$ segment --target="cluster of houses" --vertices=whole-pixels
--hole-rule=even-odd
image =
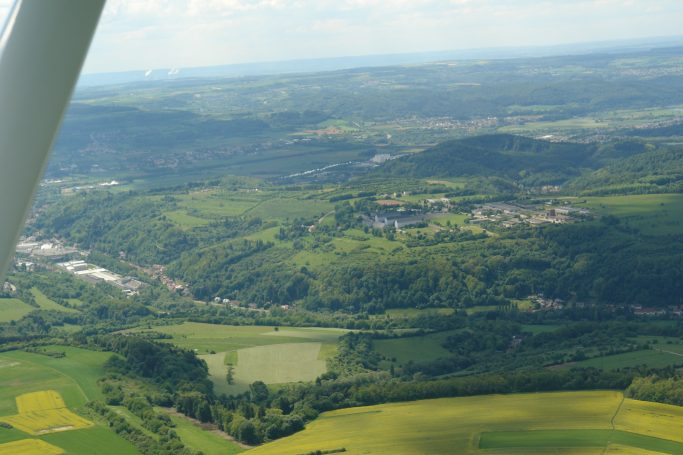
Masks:
[[[532,225],[549,224],[561,224],[579,221],[590,214],[589,210],[582,208],[578,208],[568,205],[559,205],[557,206],[549,204],[537,205],[527,205],[511,202],[495,202],[481,205],[472,210],[470,223],[494,223],[507,228],[522,224]]]
[[[243,306],[241,301],[233,299],[216,296],[210,304],[224,306],[229,306],[235,308],[243,308],[260,312],[263,312],[267,310],[259,308],[255,303],[251,303]],[[280,308],[284,310],[289,310],[290,306],[288,305],[279,305]]]
[[[565,305],[564,301],[560,299],[547,298],[541,295],[534,295],[529,297],[533,305],[532,312],[538,311],[542,311],[559,310],[563,309]]]
[[[668,315],[679,316],[683,316],[683,305],[678,306],[658,307],[651,307],[640,305],[631,305],[630,308],[635,316],[651,317]],[[566,302],[560,299],[547,298],[542,295],[533,295],[528,298],[534,304],[530,310],[532,312],[558,310],[565,308]],[[581,307],[586,306],[586,303],[575,303],[574,305]],[[618,307],[611,304],[610,308],[615,309]]]
[[[154,265],[149,269],[145,269],[146,272],[150,274],[153,278],[157,279],[163,284],[171,291],[176,292],[181,292],[185,291],[186,287],[182,284],[178,283],[167,275],[165,267],[161,265]]]
[[[675,306],[669,306],[664,308],[660,307],[648,307],[640,305],[635,305],[631,307],[634,315],[641,316],[660,316],[664,315],[669,314],[676,316],[683,316],[683,305]]]

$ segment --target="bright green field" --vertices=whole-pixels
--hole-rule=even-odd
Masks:
[[[453,225],[462,226],[465,224],[465,220],[469,218],[469,216],[465,214],[453,213],[446,214],[441,214],[437,215],[429,220],[433,222],[442,226],[446,226],[449,221]]]
[[[320,358],[322,342],[311,342],[309,343],[289,343],[245,348],[237,351],[237,364],[235,368],[235,383],[249,385],[258,379],[268,384],[274,384],[315,380],[315,378],[326,372],[326,361]]]
[[[648,194],[644,195],[597,197],[580,198],[586,200],[587,204],[578,204],[579,207],[586,207],[597,213],[613,215],[622,218],[646,234],[653,235],[680,234],[683,230],[683,194]]]
[[[263,230],[246,236],[244,238],[254,241],[261,240],[265,242],[285,243],[275,238],[276,234],[278,234],[280,228],[278,226],[269,228]]]
[[[200,218],[189,214],[185,211],[181,210],[172,211],[164,212],[164,215],[170,220],[181,227],[189,229],[200,226],[206,225],[210,223],[210,220],[204,218]]]
[[[67,353],[65,358],[55,358],[44,355],[17,351],[0,353],[0,415],[16,414],[15,397],[20,394],[44,390],[55,390],[60,393],[71,410],[78,412],[87,401],[103,398],[95,381],[104,374],[102,364],[113,354],[60,346],[46,347],[46,349]],[[68,454],[79,455],[101,454],[106,455],[126,455],[139,453],[135,447],[102,425],[91,428],[57,433],[37,437],[66,450]],[[16,429],[10,430],[0,429],[0,443],[26,438],[27,435]]]
[[[73,313],[78,311],[71,308],[67,308],[58,304],[49,298],[43,293],[38,289],[34,287],[30,290],[34,297],[36,302],[42,310],[57,311]]]
[[[542,454],[558,453],[580,455],[607,453],[648,453],[637,449],[641,447],[648,450],[675,449],[664,453],[683,453],[683,408],[625,399],[619,391],[592,391],[588,392],[561,392],[530,394],[496,395],[428,400],[344,409],[323,414],[302,432],[249,451],[249,455],[273,454],[292,455],[321,450],[345,449],[348,454],[408,455],[475,454]],[[569,430],[586,442],[584,447],[568,446],[564,439]],[[525,446],[524,438],[519,438],[514,448],[507,448],[513,443],[505,440],[503,436],[531,432]],[[496,432],[506,432],[497,437],[498,449],[480,449],[480,439],[484,433],[483,445],[490,445]],[[613,439],[604,435],[616,435]]]
[[[250,384],[258,380],[262,381],[268,384],[277,384],[304,381],[312,381],[326,371],[326,363],[325,358],[330,355],[321,349],[323,343],[317,342],[293,343],[275,344],[245,348],[236,351],[224,352],[199,356],[207,362],[216,393],[235,394],[248,390]],[[226,378],[228,367],[227,363],[233,363],[234,380],[233,384],[228,384]]]
[[[18,299],[10,298],[0,299],[0,322],[7,322],[21,319],[21,318],[36,309]]]
[[[482,433],[480,441],[480,448],[487,449],[534,448],[563,447],[606,447],[611,444],[616,444],[624,446],[670,454],[683,453],[683,444],[676,442],[618,430],[606,430],[556,430],[492,432]]]
[[[248,385],[257,380],[270,384],[312,380],[326,371],[326,359],[335,354],[337,340],[347,330],[335,329],[279,327],[277,331],[271,326],[232,326],[186,322],[178,325],[155,327],[156,331],[167,333],[174,337],[168,341],[182,347],[195,350],[207,363],[210,375],[217,393],[233,394],[240,393],[248,389]],[[228,384],[226,378],[228,367],[227,363],[232,363],[234,367],[234,384]]]
[[[180,324],[154,327],[155,331],[169,334],[173,336],[169,341],[181,347],[192,349],[196,349],[199,354],[203,354],[213,350],[214,352],[225,351],[232,351],[244,348],[275,344],[317,342],[335,344],[339,336],[348,331],[341,329],[287,327],[278,327],[277,331],[271,326],[235,326],[188,322]],[[133,329],[132,332],[146,331],[144,329]]]
[[[196,451],[200,451],[205,455],[234,455],[244,451],[239,446],[210,431],[207,431],[197,426],[187,419],[174,414],[169,414],[170,418],[176,426],[174,429],[186,446]]]
[[[238,216],[257,205],[261,200],[261,195],[256,193],[252,194],[246,194],[210,191],[189,193],[188,195],[177,195],[178,207],[185,209],[187,214],[194,217],[212,219],[233,216]],[[182,216],[179,223],[182,224]]]
[[[334,208],[333,204],[327,201],[317,200],[312,199],[308,200],[289,198],[273,198],[264,201],[248,211],[249,216],[257,216],[269,220],[276,219],[321,217]]]
[[[91,428],[74,431],[67,431],[41,436],[40,438],[51,444],[65,449],[68,455],[131,455],[140,453],[132,444],[115,434],[103,425],[99,425]]]

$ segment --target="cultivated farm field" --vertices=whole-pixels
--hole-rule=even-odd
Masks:
[[[18,395],[16,399],[18,414],[5,417],[0,417],[0,421],[10,425],[28,434],[35,435],[45,434],[54,432],[74,430],[91,427],[93,423],[70,411],[66,406],[60,394],[52,390],[48,390]]]
[[[0,444],[0,453],[11,455],[59,455],[65,452],[60,448],[38,439],[21,439],[23,440],[13,441],[8,443]]]
[[[589,391],[480,396],[416,401],[345,409],[324,413],[301,433],[248,451],[249,455],[274,454],[290,455],[345,449],[348,454],[380,454],[402,455],[425,454],[559,454],[588,455],[608,453],[638,454],[661,453],[683,453],[683,407],[626,399],[620,391]]]

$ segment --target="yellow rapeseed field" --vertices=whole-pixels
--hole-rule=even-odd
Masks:
[[[615,428],[618,429],[679,442],[683,442],[683,407],[658,403],[635,400],[629,399],[625,399],[614,421]]]
[[[66,408],[66,405],[59,393],[53,390],[46,390],[48,391],[43,391],[24,394],[16,397],[16,403],[19,414],[23,414],[37,411],[41,411],[53,409]]]
[[[456,398],[448,398],[343,409],[324,413],[317,419],[307,425],[304,431],[247,451],[248,455],[298,455],[320,450],[325,451],[345,449],[345,453],[382,455],[503,454],[525,455],[547,453],[567,455],[650,455],[675,452],[656,452],[658,441],[633,440],[634,443],[646,444],[652,443],[652,447],[633,447],[614,441],[586,447],[555,447],[550,440],[547,448],[533,444],[528,448],[516,447],[479,449],[480,435],[485,432],[508,432],[542,430],[569,430],[573,431],[618,430],[683,443],[683,407],[632,400],[615,391],[584,391],[480,396]]]
[[[610,420],[622,399],[622,394],[614,391],[587,391],[587,392],[497,395],[437,399],[344,409],[325,413],[306,426],[306,430],[248,451],[248,455],[295,455],[321,450],[331,450],[345,448],[348,454],[401,455],[448,454],[468,454],[483,453],[478,449],[479,435],[482,431],[564,429],[610,429]],[[599,455],[603,450],[585,448],[565,450],[562,455]],[[510,451],[504,453],[529,454],[528,450]]]
[[[25,439],[21,440],[0,444],[0,454],[25,455],[59,455],[64,453],[64,450],[39,439]]]
[[[0,421],[8,423],[14,427],[29,434],[37,435],[54,432],[90,427],[93,423],[75,414],[67,408],[60,394],[54,391],[41,391],[21,395],[16,397],[17,406],[19,413],[12,416],[0,417]]]

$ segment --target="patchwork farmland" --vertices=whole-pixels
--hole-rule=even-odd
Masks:
[[[0,411],[1,421],[12,427],[0,427],[0,453],[24,455],[48,455],[64,453],[72,454],[133,455],[139,453],[134,446],[117,435],[102,423],[84,418],[81,414],[87,401],[102,399],[96,380],[104,374],[103,364],[112,354],[62,346],[45,347],[46,352],[60,352],[65,354],[61,358],[20,351],[8,351],[0,354]]]

